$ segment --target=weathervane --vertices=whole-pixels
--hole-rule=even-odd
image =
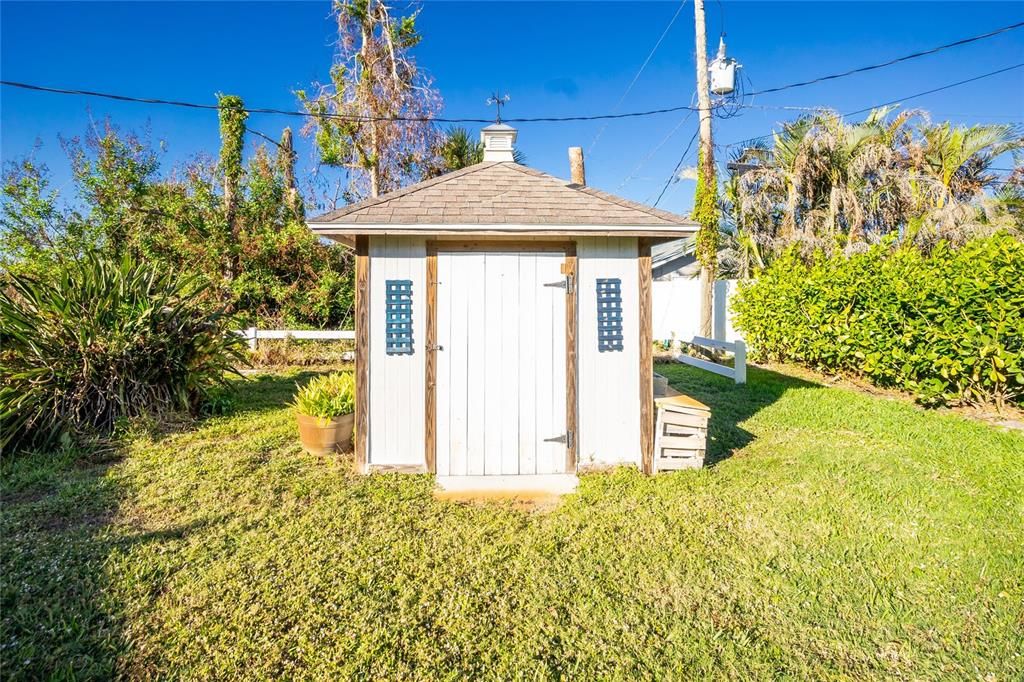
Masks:
[[[492,96],[487,99],[486,104],[489,105],[496,105],[497,110],[496,124],[502,124],[501,113],[501,107],[510,101],[510,97],[507,93],[502,97],[497,95],[497,93],[493,93]]]

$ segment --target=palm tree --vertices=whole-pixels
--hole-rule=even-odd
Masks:
[[[452,127],[440,135],[435,150],[437,164],[426,173],[426,177],[435,177],[442,174],[467,167],[483,161],[484,150],[482,142],[475,140],[467,129],[462,127]],[[514,163],[525,164],[525,155],[516,148],[513,152]]]
[[[938,183],[942,190],[936,198],[936,208],[941,208],[951,200],[962,201],[976,196],[998,178],[989,170],[995,158],[1007,152],[1024,147],[1024,140],[1018,127],[1006,124],[981,125],[953,127],[948,122],[936,125],[923,125],[919,127],[920,138],[911,145],[911,170],[922,174]]]
[[[467,129],[462,127],[452,127],[444,134],[439,148],[439,152],[445,172],[456,170],[481,162],[483,158],[483,144],[473,139]]]
[[[731,172],[724,184],[719,206],[721,218],[717,267],[719,276],[729,279],[749,279],[766,266],[759,240],[764,238],[764,234],[757,234],[745,228],[746,217],[744,213],[740,180],[743,174],[759,170],[770,161],[770,150],[764,144],[755,144],[731,156],[728,166]]]

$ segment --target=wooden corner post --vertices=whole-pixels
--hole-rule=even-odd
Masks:
[[[652,323],[652,289],[651,244],[647,238],[639,238],[638,243],[639,311],[639,325],[640,417],[640,440],[642,471],[650,475],[653,470],[654,427],[653,418],[653,354]]]
[[[370,282],[369,237],[365,235],[356,236],[355,316],[356,338],[356,385],[355,408],[355,460],[359,472],[366,472],[368,459],[369,403],[369,372]]]
[[[566,462],[566,473],[576,473],[578,460],[577,454],[579,438],[577,422],[577,292],[578,283],[576,243],[573,242],[566,246],[565,262],[563,267],[564,273],[568,278],[566,306],[566,387],[567,409],[567,429],[573,436],[567,441]]]
[[[436,418],[437,343],[437,246],[428,242],[426,252],[427,316],[426,320],[425,373],[425,466],[428,473],[436,473]]]

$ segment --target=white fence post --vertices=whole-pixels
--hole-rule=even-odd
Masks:
[[[248,340],[249,349],[254,352],[257,348],[257,327],[251,327],[246,330],[246,336]]]
[[[745,343],[741,340],[737,340],[734,344],[735,348],[734,353],[734,358],[735,384],[746,384],[746,350]]]

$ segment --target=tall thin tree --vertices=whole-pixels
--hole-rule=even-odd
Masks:
[[[422,40],[416,25],[418,11],[403,17],[394,17],[382,0],[336,0],[334,8],[338,26],[338,48],[328,84],[315,84],[312,96],[303,91],[295,93],[312,116],[304,132],[313,134],[321,163],[347,169],[350,181],[348,197],[375,196],[420,179],[425,171],[434,165],[431,156],[436,146],[433,141],[436,132],[430,120],[440,108],[440,99],[430,80],[418,67],[412,55],[413,48]]]
[[[286,126],[282,132],[281,140],[278,146],[278,165],[283,179],[285,205],[295,220],[302,221],[305,215],[302,198],[297,188],[295,173],[296,154],[294,150],[292,130]]]
[[[244,109],[244,102],[240,97],[232,95],[219,95],[218,99],[221,140],[220,169],[223,176],[223,195],[225,219],[229,238],[226,272],[228,279],[234,279],[239,273],[240,222],[238,212],[240,197],[240,182],[243,171],[242,161],[245,131],[245,124],[248,114]]]

